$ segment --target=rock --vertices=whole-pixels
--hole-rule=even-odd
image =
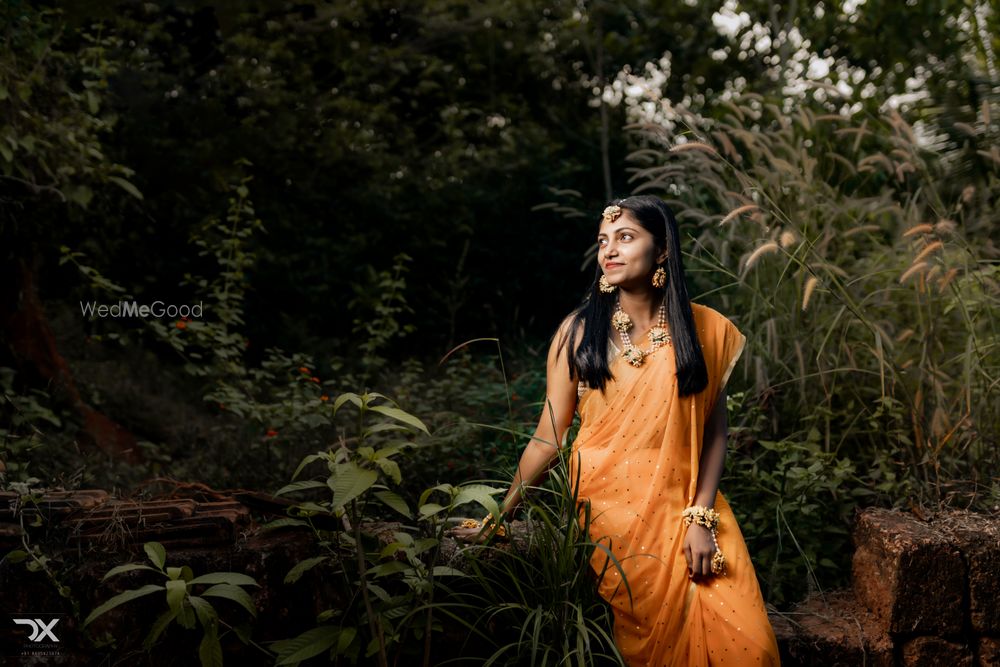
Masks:
[[[965,561],[968,577],[968,597],[970,626],[975,634],[1000,636],[1000,549],[1000,519],[981,514],[974,514],[962,511],[940,512],[934,519],[936,527],[945,534],[960,551]]]
[[[853,560],[853,587],[858,599],[870,610],[883,630],[895,634],[948,636],[961,634],[964,624],[963,601],[965,586],[965,563],[960,552],[942,532],[908,514],[884,509],[870,509],[860,514],[853,534],[856,548]]]
[[[902,648],[902,667],[939,667],[945,665],[949,667],[973,667],[973,656],[971,647],[967,644],[956,643],[937,637],[918,637],[906,642]]]

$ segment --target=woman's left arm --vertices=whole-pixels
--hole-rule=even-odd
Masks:
[[[705,424],[702,449],[699,465],[699,471],[696,495],[693,504],[713,508],[722,474],[724,470],[727,447],[727,426],[726,389],[723,387],[711,414]]]
[[[726,393],[723,387],[710,416],[705,425],[702,450],[700,457],[697,490],[693,505],[713,508],[724,466],[727,446]],[[684,540],[683,549],[689,567],[689,577],[711,575],[711,559],[715,549],[713,540],[709,530],[698,524],[692,524],[687,529]]]

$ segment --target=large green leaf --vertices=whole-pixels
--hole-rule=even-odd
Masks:
[[[163,585],[148,584],[140,588],[126,591],[111,598],[99,606],[88,615],[83,624],[85,626],[101,615],[114,608],[126,602],[160,591],[165,590]]]
[[[284,579],[284,583],[295,583],[305,572],[328,559],[326,555],[303,560],[297,563],[288,573]]]
[[[331,480],[331,487],[334,493],[334,509],[342,508],[349,502],[366,491],[377,481],[378,475],[374,470],[364,469],[352,462],[336,466],[336,471]]]
[[[278,653],[279,658],[275,665],[293,665],[320,654],[338,642],[341,632],[339,628],[332,626],[322,626],[306,631],[294,639],[275,642],[270,647]]]
[[[109,578],[125,572],[142,569],[160,573],[160,571],[154,568],[144,564],[129,563],[113,567],[102,577],[102,581],[109,579]]]
[[[279,496],[291,492],[317,488],[322,488],[326,487],[326,483],[318,480],[303,480],[291,483],[281,488],[273,494]]]
[[[246,585],[259,586],[255,579],[245,574],[234,572],[212,572],[197,577],[187,582],[190,584],[227,584],[239,586]]]
[[[145,552],[155,567],[156,567],[163,571],[166,555],[165,548],[159,542],[148,542],[144,544]]]
[[[166,583],[167,601],[170,608],[180,615],[182,612],[183,601],[187,591],[187,583],[182,580],[168,580]]]
[[[245,591],[237,586],[226,584],[218,584],[204,591],[201,596],[210,596],[226,598],[235,601],[256,617],[257,611],[252,599],[250,595]]]
[[[146,650],[150,650],[153,646],[159,637],[177,615],[176,611],[172,609],[168,609],[156,620],[147,636],[144,640],[143,644]]]
[[[429,431],[422,421],[417,417],[397,408],[379,405],[380,406],[370,406],[370,410],[392,418],[418,429],[429,435]]]
[[[389,507],[393,509],[408,518],[412,518],[412,513],[404,499],[394,492],[389,490],[376,491],[373,495]]]

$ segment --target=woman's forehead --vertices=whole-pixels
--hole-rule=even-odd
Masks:
[[[621,214],[612,222],[601,221],[599,233],[609,234],[623,228],[627,227],[641,234],[648,233],[636,219],[634,218],[629,210],[623,209]]]

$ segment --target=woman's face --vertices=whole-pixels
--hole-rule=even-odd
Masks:
[[[657,254],[653,235],[637,222],[629,210],[623,209],[621,214],[612,222],[602,222],[598,234],[598,262],[610,285],[650,285],[650,279],[658,263],[663,263],[666,258],[666,251]]]

